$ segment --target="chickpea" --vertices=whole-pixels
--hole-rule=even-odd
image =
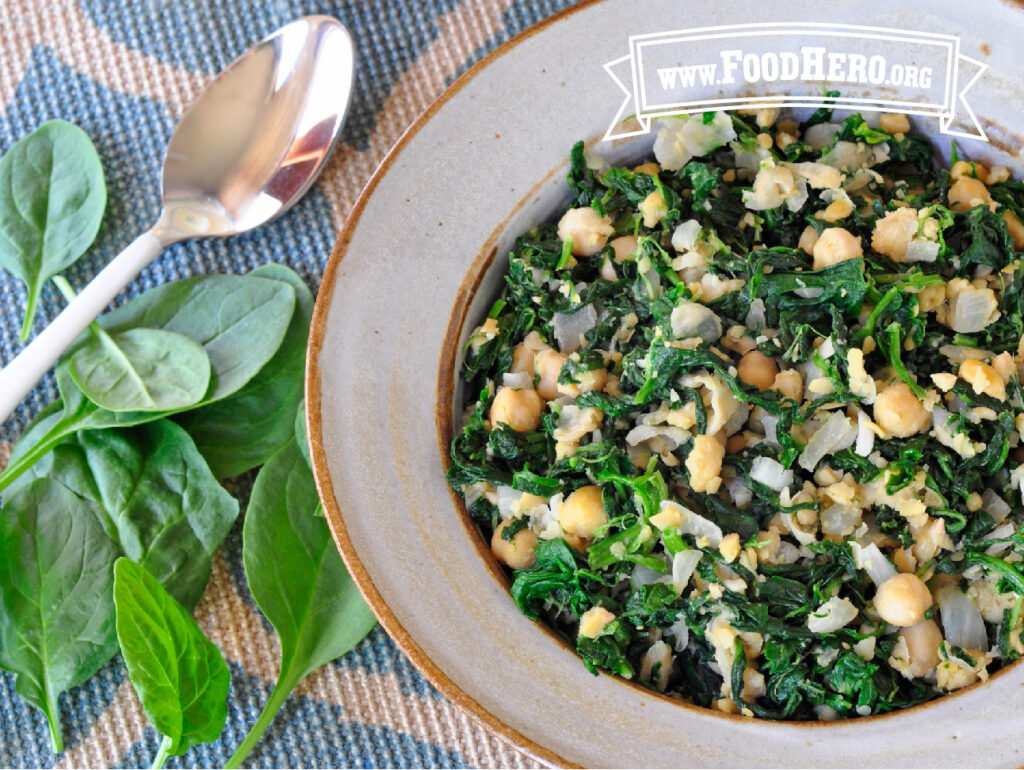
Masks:
[[[636,236],[622,236],[611,240],[609,244],[612,248],[614,252],[614,260],[619,263],[626,261],[637,249],[638,242]]]
[[[772,389],[784,396],[792,399],[798,403],[802,401],[804,388],[802,376],[798,369],[789,369],[778,373],[772,385]]]
[[[906,383],[901,381],[890,385],[878,394],[873,406],[874,422],[893,437],[906,438],[925,430],[930,423],[930,416],[919,399],[914,394]]]
[[[558,383],[558,378],[562,368],[567,360],[568,356],[552,349],[547,349],[536,354],[534,364],[535,371],[541,378],[536,388],[541,397],[547,400],[553,400],[559,396]]]
[[[1013,212],[1008,210],[1003,212],[1002,218],[1006,222],[1008,231],[1016,249],[1024,249],[1024,225]]]
[[[916,210],[909,207],[903,207],[887,213],[883,218],[877,220],[872,233],[871,246],[874,250],[900,263],[904,260],[908,245],[915,236],[919,226],[919,218]]]
[[[491,550],[496,558],[514,570],[523,569],[533,565],[536,559],[535,550],[538,540],[536,533],[528,528],[522,529],[513,536],[511,542],[502,538],[502,533],[512,520],[506,519],[501,522],[492,535],[491,544]]]
[[[863,257],[863,252],[859,237],[854,236],[844,228],[834,227],[825,230],[814,244],[813,251],[813,269],[818,270],[846,260]]]
[[[813,254],[813,249],[818,239],[817,230],[808,224],[802,232],[798,242],[798,248],[809,254]]]
[[[517,389],[507,386],[499,387],[492,403],[489,415],[492,430],[496,428],[499,423],[504,423],[514,430],[521,432],[528,432],[536,429],[540,424],[540,418],[545,403],[534,389]]]
[[[615,615],[603,607],[599,606],[595,606],[587,610],[580,618],[580,625],[578,633],[580,637],[595,638],[601,633],[608,624],[615,620]]]
[[[900,627],[914,626],[922,621],[927,610],[932,604],[932,597],[928,588],[922,580],[912,573],[900,573],[888,579],[878,587],[874,599],[874,607],[878,614],[884,621]]]
[[[645,227],[651,228],[658,224],[667,213],[667,205],[661,193],[657,191],[653,191],[637,206],[643,217],[643,223]]]
[[[531,331],[520,344],[515,347],[513,361],[511,369],[512,373],[525,372],[532,377],[535,373],[534,360],[536,353],[549,347],[536,331]]]
[[[567,210],[559,222],[558,227],[558,235],[561,240],[573,239],[572,253],[577,256],[591,256],[603,249],[610,235],[614,232],[611,217],[607,216],[602,217],[590,206]]]
[[[1006,400],[1005,382],[995,368],[976,359],[967,359],[960,365],[959,377],[971,385],[976,394],[984,393],[998,400]]]
[[[561,527],[566,533],[584,538],[590,538],[598,528],[607,523],[608,517],[604,510],[601,487],[594,485],[590,485],[579,488],[569,495],[558,509],[558,520]]]
[[[697,435],[685,464],[689,474],[689,486],[696,492],[716,493],[721,484],[722,480],[720,476],[725,450],[725,446],[713,436],[705,435]]]
[[[882,129],[890,134],[903,133],[907,133],[910,129],[909,121],[906,115],[901,113],[882,113],[879,117],[879,122]]]
[[[948,196],[950,207],[956,211],[965,211],[977,205],[989,205],[992,201],[990,194],[986,186],[979,180],[969,176],[962,176],[949,187]]]
[[[906,645],[909,660],[905,669],[906,674],[913,678],[919,678],[927,676],[934,672],[940,660],[938,649],[944,639],[937,624],[932,620],[923,620],[913,625],[902,628],[899,633]]]
[[[963,177],[973,177],[984,183],[988,183],[988,170],[983,164],[967,161],[960,160],[953,164],[951,168],[950,173],[953,179],[957,180]]]
[[[778,366],[774,359],[756,350],[752,350],[741,357],[737,368],[737,372],[740,379],[745,383],[764,391],[771,389],[779,372]]]

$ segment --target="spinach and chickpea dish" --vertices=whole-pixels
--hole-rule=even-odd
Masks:
[[[574,642],[584,662],[701,706],[758,717],[809,720],[876,714],[914,705],[985,678],[1022,654],[1024,399],[1018,368],[1024,361],[1024,184],[1010,180],[1007,169],[957,159],[940,169],[928,139],[911,134],[905,115],[882,115],[873,127],[856,113],[840,121],[822,108],[801,124],[765,108],[745,114],[712,113],[660,120],[652,160],[634,168],[611,167],[576,144],[570,155],[571,206],[557,219],[517,238],[503,290],[469,340],[463,371],[470,403],[451,447],[448,478],[488,537],[495,557],[513,570],[512,597],[527,617],[541,617]]]

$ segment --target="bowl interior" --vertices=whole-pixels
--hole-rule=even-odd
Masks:
[[[890,717],[834,725],[782,725],[731,719],[676,704],[606,675],[591,677],[570,649],[518,613],[480,536],[470,529],[444,480],[442,458],[462,402],[455,384],[463,343],[497,292],[515,236],[549,217],[566,199],[566,157],[574,140],[600,138],[621,103],[621,94],[601,70],[633,34],[763,17],[762,3],[738,2],[683,10],[670,0],[607,0],[574,7],[507,45],[468,74],[415,124],[378,171],[339,238],[321,289],[312,333],[307,381],[308,418],[315,470],[328,519],[349,568],[389,632],[439,689],[501,735],[537,757],[557,764],[663,766],[730,764],[867,765],[954,765],[986,756],[991,764],[1021,764],[1024,749],[986,736],[1013,733],[1017,709],[1024,707],[1023,670],[1015,666],[986,686]],[[1014,6],[985,2],[942,7],[911,1],[894,10],[881,2],[845,7],[843,22],[942,32],[959,30],[965,52],[990,66],[971,92],[972,104],[993,142],[958,142],[962,155],[1022,171],[1015,130],[1024,87],[1015,62],[1024,14]],[[645,154],[652,137],[640,137],[597,147],[611,160]],[[835,18],[834,5],[796,0],[785,9],[789,19]],[[914,124],[925,133],[937,134],[936,121],[917,117]],[[607,45],[567,45],[567,41],[612,41]],[[937,728],[957,740],[936,744]]]

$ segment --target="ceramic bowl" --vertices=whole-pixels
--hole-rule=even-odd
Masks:
[[[508,594],[508,582],[445,481],[443,459],[462,404],[456,381],[461,347],[499,288],[514,236],[547,219],[566,198],[567,151],[578,138],[597,144],[621,104],[622,95],[601,66],[626,51],[628,35],[767,18],[764,2],[682,4],[668,0],[604,0],[570,8],[499,48],[456,82],[408,131],[372,178],[338,239],[316,304],[307,374],[308,420],[316,478],[335,539],[357,583],[389,633],[439,690],[513,745],[547,763],[592,766],[958,766],[1023,764],[1024,667],[1012,665],[984,685],[897,714],[838,723],[773,723],[723,715],[670,700],[609,675],[591,676],[570,648],[544,627],[521,616]],[[1018,5],[998,2],[864,2],[845,4],[790,0],[777,20],[828,21],[959,34],[963,52],[989,65],[969,99],[993,142],[961,141],[961,149],[974,159],[1003,162],[1019,174],[1024,82],[1017,53],[1024,34],[1024,13]],[[645,152],[650,136],[601,146],[612,158]],[[935,135],[938,121],[917,119],[918,129]]]

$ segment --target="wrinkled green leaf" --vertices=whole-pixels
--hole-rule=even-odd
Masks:
[[[211,558],[238,516],[239,503],[217,482],[186,432],[171,421],[161,420],[131,428],[83,431],[60,445],[19,480],[16,488],[28,483],[32,475],[55,478],[94,505],[109,536],[119,545],[121,552],[150,571],[178,601],[192,608],[204,591],[210,574]]]
[[[224,728],[227,712],[226,702],[230,681],[229,671],[219,650],[202,632],[186,610],[165,591],[156,578],[130,559],[120,557],[115,564],[113,593],[116,610],[116,631],[130,679],[150,720],[159,732],[170,739],[169,754],[178,756],[197,744],[216,740]]]
[[[157,412],[186,408],[200,401],[205,394],[210,380],[210,362],[202,346],[183,335],[164,330],[137,328],[110,335],[102,331],[94,333],[91,340],[74,354],[69,364],[69,370],[76,384],[86,397],[100,407],[115,411],[134,411]]]
[[[243,387],[231,397],[181,416],[178,421],[191,434],[199,449],[218,478],[234,477],[263,464],[292,437],[294,413],[303,397],[304,373],[307,341],[314,302],[313,296],[300,277],[284,265],[271,264],[256,269],[248,275],[284,282],[294,288],[296,305],[283,340],[273,358]]]
[[[21,337],[25,342],[31,329],[40,294],[46,281],[79,259],[96,237],[106,205],[106,187],[99,157],[89,137],[80,129],[66,121],[54,120],[46,123],[13,145],[0,160],[0,266],[14,274],[27,286],[28,302]]]
[[[0,667],[17,674],[16,690],[21,696],[44,712],[50,724],[53,752],[62,752],[63,744],[57,703],[59,694],[91,677],[116,652],[111,591],[113,582],[112,564],[119,554],[93,507],[55,479],[37,479],[8,497],[0,517]]]

